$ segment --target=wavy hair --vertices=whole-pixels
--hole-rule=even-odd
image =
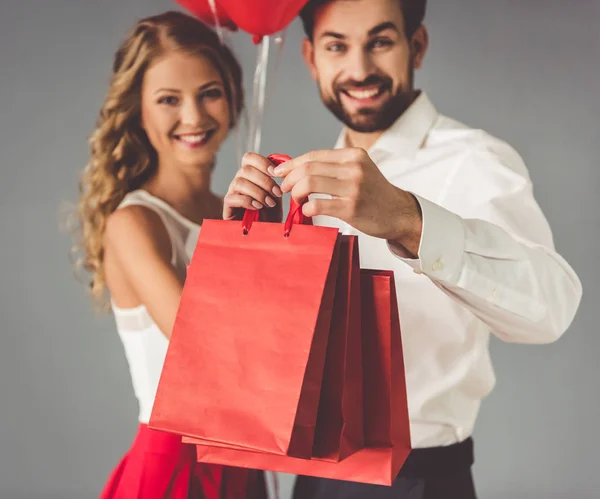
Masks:
[[[111,81],[94,130],[89,140],[90,148],[90,159],[80,179],[79,186],[80,195],[74,215],[77,223],[74,252],[80,255],[78,265],[90,274],[89,288],[93,299],[103,310],[107,308],[105,275],[103,266],[104,254],[103,240],[108,217],[114,212],[127,193],[141,187],[154,173],[157,167],[157,154],[141,126],[141,88],[144,75],[151,62],[166,52],[175,50],[205,56],[212,62],[222,78],[230,112],[230,128],[235,127],[243,106],[242,72],[239,63],[229,48],[223,45],[214,31],[199,20],[179,12],[170,11],[165,13],[140,20],[133,28],[115,55]]]

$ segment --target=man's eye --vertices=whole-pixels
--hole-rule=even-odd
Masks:
[[[340,43],[333,43],[328,45],[327,45],[326,49],[327,51],[337,53],[345,51],[346,48],[344,44]]]
[[[390,39],[384,38],[378,38],[380,39],[376,39],[372,40],[370,44],[371,48],[376,49],[381,48],[385,48],[389,47],[393,45],[393,43]]]

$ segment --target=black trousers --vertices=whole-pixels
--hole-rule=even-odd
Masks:
[[[469,439],[463,442],[446,447],[441,447],[413,450],[394,483],[391,487],[301,476],[297,480],[294,491],[293,499],[477,499],[471,471],[473,461],[473,441]]]

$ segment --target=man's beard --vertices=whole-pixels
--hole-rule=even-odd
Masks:
[[[388,130],[411,104],[413,97],[412,88],[408,89],[400,87],[384,102],[376,108],[364,107],[351,114],[346,111],[341,99],[341,95],[346,88],[357,89],[375,85],[379,85],[387,92],[392,92],[392,81],[388,78],[374,75],[361,82],[346,82],[341,85],[334,85],[333,95],[326,95],[320,90],[322,100],[326,107],[348,128],[359,133],[369,133]]]

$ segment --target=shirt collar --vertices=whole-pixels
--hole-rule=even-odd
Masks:
[[[421,147],[439,115],[437,110],[425,92],[421,90],[419,95],[409,107],[394,123],[390,128],[385,131],[371,147],[368,152],[372,159],[376,157],[380,160],[392,154],[412,158]],[[346,128],[340,134],[334,148],[344,148],[346,143]]]

